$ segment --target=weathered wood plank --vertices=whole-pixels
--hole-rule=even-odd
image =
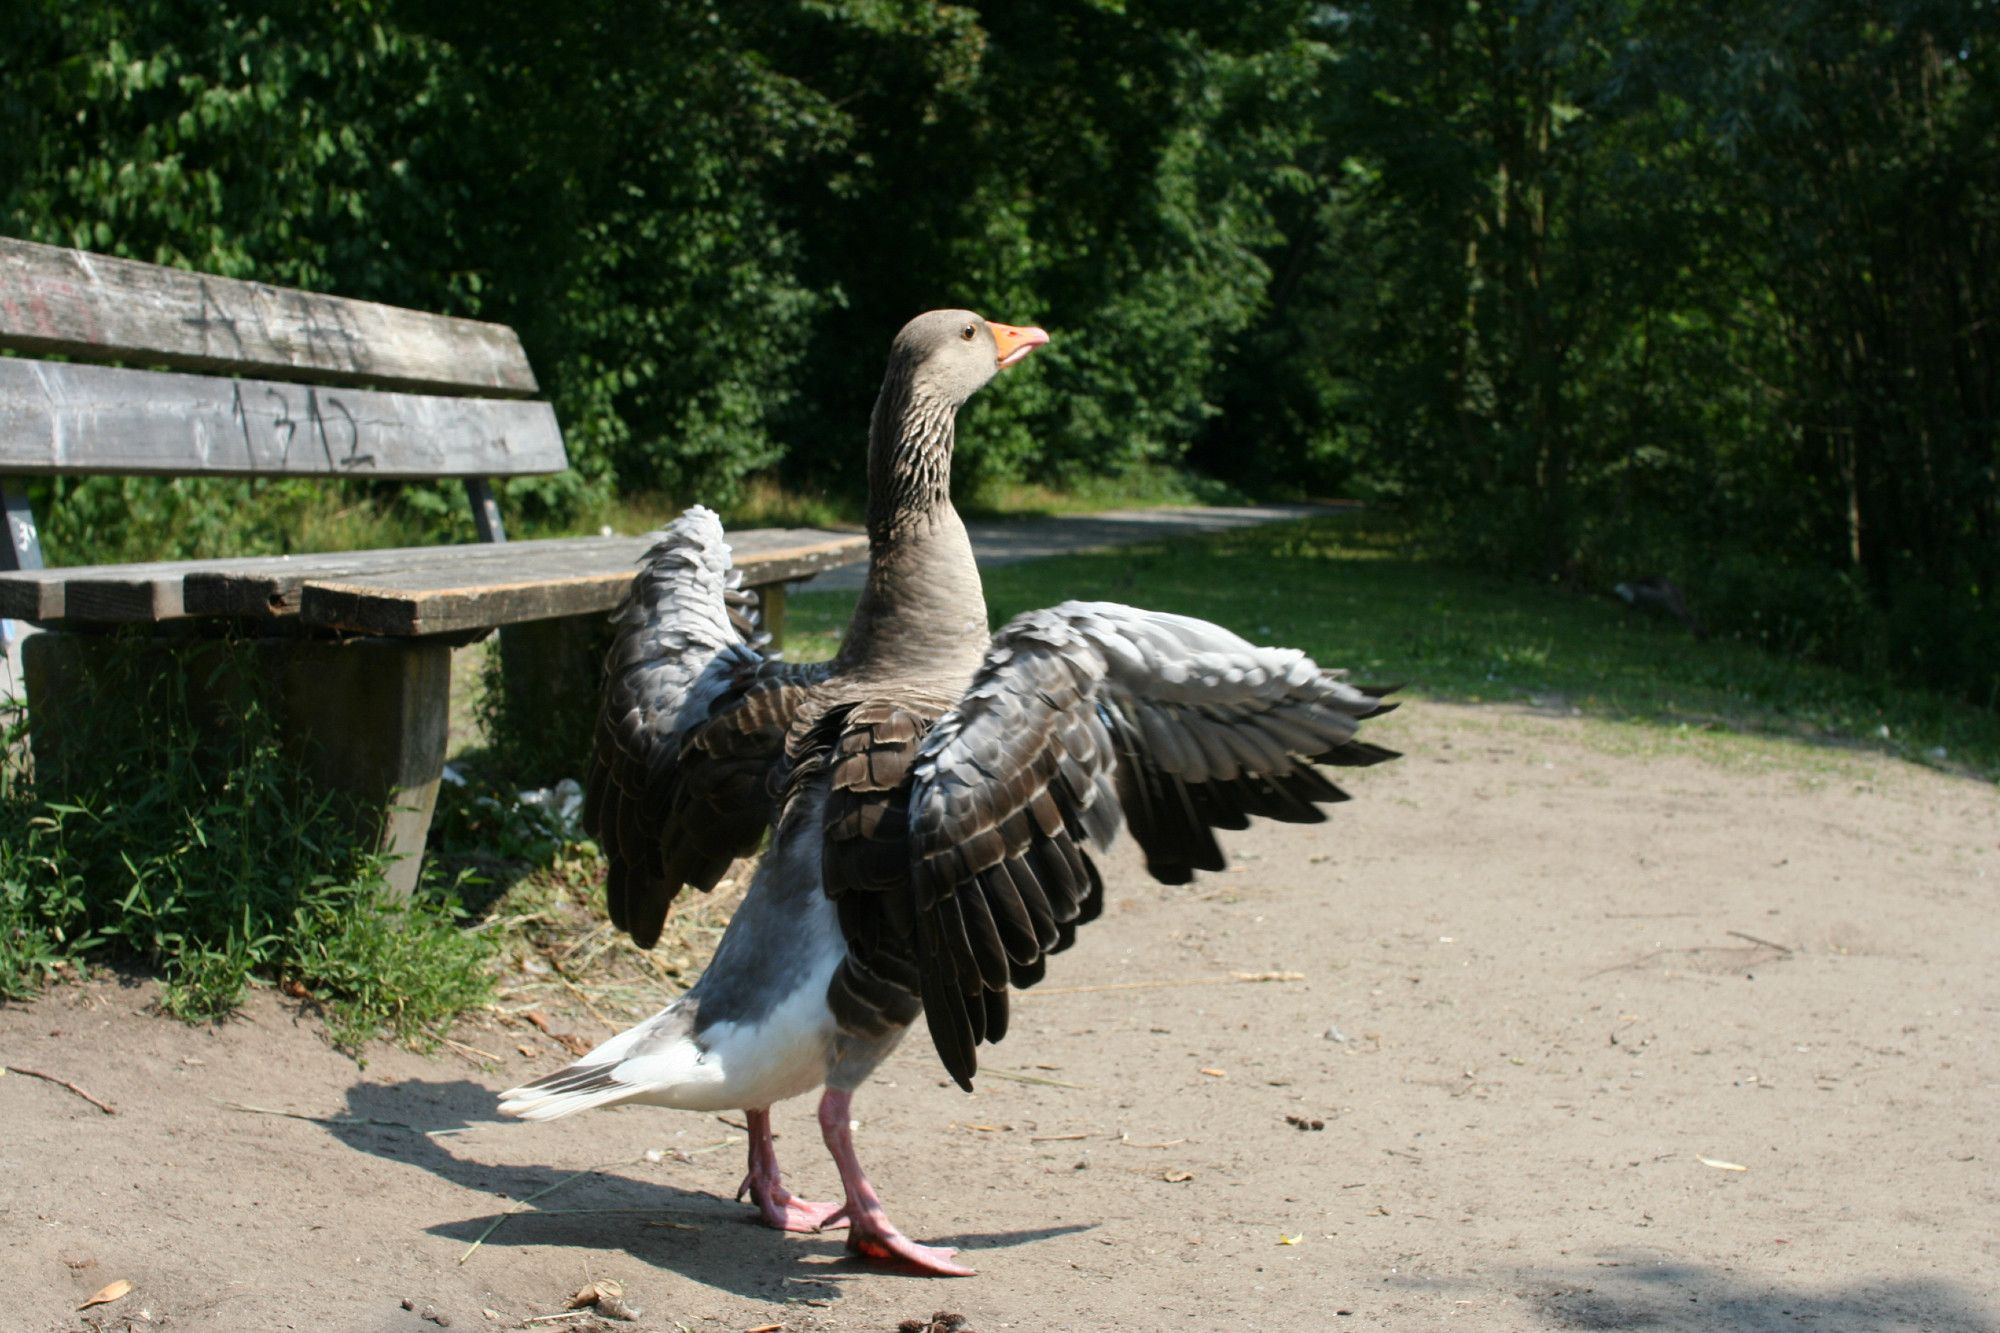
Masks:
[[[183,601],[186,615],[255,618],[297,615],[302,588],[310,581],[333,581],[434,568],[450,561],[454,568],[470,568],[486,558],[511,561],[560,559],[570,548],[589,552],[606,543],[606,561],[631,551],[643,549],[638,539],[566,538],[467,546],[399,548],[280,557],[224,566],[223,562],[201,562],[182,576]]]
[[[261,610],[203,606],[188,602],[188,577],[198,575],[219,581],[285,572],[293,563],[320,562],[315,566],[331,572],[405,567],[439,548],[407,548],[398,550],[360,551],[323,556],[259,556],[60,567],[0,574],[0,617],[50,624],[65,620],[122,622],[166,620],[205,614],[263,615]]]
[[[184,583],[184,596],[189,614],[250,616],[298,613],[304,588],[311,584],[338,584],[408,575],[416,586],[445,588],[488,581],[611,579],[620,592],[655,539],[652,534],[637,537],[565,538],[446,548],[417,548],[289,558],[257,567],[191,571]],[[865,554],[865,544],[849,535],[814,529],[755,529],[729,534],[736,561],[750,586],[806,575],[857,560]],[[794,562],[775,558],[799,548],[816,553],[830,541],[839,555],[831,561],[794,572]]]
[[[62,567],[19,574],[0,572],[0,616],[53,624],[64,620],[128,622],[214,616],[255,619],[296,615],[300,590],[309,579],[334,579],[435,567],[447,561],[468,562],[491,556],[512,560],[547,558],[574,544],[589,552],[606,542],[604,561],[628,556],[635,562],[649,539],[635,538],[549,539],[496,546],[384,548],[316,554],[258,556]]]
[[[439,634],[565,616],[605,612],[617,606],[634,573],[631,563],[571,565],[542,561],[517,567],[491,563],[400,572],[338,581],[308,581],[301,591],[300,616],[304,623],[355,632],[401,636]],[[753,549],[749,533],[732,535],[736,564],[745,571],[746,582],[760,584],[801,578],[866,557],[866,539],[860,535],[815,533],[815,540]]]
[[[188,616],[279,617],[298,614],[307,586],[389,582],[367,594],[438,596],[449,602],[451,591],[495,587],[513,589],[540,581],[564,591],[547,593],[543,605],[577,607],[552,614],[593,614],[614,607],[654,536],[567,538],[463,546],[396,548],[335,553],[71,567],[0,575],[0,616],[40,623],[169,620]],[[729,534],[736,561],[750,586],[801,577],[862,559],[867,547],[860,536],[813,529],[755,529]],[[449,628],[480,628],[532,618],[533,594],[511,592],[495,603],[513,618],[488,622],[469,620]],[[407,624],[424,617],[425,611],[371,606],[364,614]],[[446,631],[426,628],[372,632],[425,633]],[[362,627],[309,618],[309,623]]]
[[[567,459],[552,408],[542,402],[441,397],[52,363],[0,358],[0,474],[31,475],[70,472],[147,474],[346,475],[385,479],[514,475],[562,471]]]
[[[85,360],[121,360],[198,371],[256,374],[309,381],[508,397],[532,396],[539,388],[516,335],[505,326],[175,269],[0,237],[0,348],[39,354],[58,353]]]
[[[455,551],[478,552],[490,547],[383,548],[319,554],[258,556],[63,567],[39,571],[32,577],[0,574],[0,615],[36,620],[147,621],[203,616],[258,618],[296,614],[298,590],[308,578],[380,573],[431,565]],[[530,550],[563,546],[569,539],[517,544]]]

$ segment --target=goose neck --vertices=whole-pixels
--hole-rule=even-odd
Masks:
[[[925,525],[938,510],[950,507],[950,471],[955,435],[956,402],[911,386],[903,377],[892,374],[885,382],[871,418],[868,526],[871,546],[879,550],[897,540],[904,531]]]

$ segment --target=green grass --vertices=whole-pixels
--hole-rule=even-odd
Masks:
[[[1229,485],[1175,468],[1151,465],[1108,476],[1084,475],[1059,488],[1023,481],[993,481],[984,483],[957,506],[968,518],[1000,518],[1092,513],[1115,509],[1170,506],[1246,504],[1250,499]]]
[[[261,701],[255,655],[225,646],[207,646],[190,672],[156,670],[159,646],[135,639],[106,653],[101,666],[64,696],[62,753],[78,758],[67,773],[32,773],[17,716],[0,763],[0,998],[24,998],[51,977],[97,962],[134,963],[160,971],[163,1009],[188,1021],[214,1020],[233,1010],[250,984],[279,984],[318,1006],[336,1043],[352,1048],[382,1032],[421,1045],[454,1015],[487,994],[486,942],[463,931],[455,894],[433,878],[406,901],[385,892],[383,858],[367,844],[358,812],[309,784]]]
[[[986,576],[987,598],[996,625],[1019,612],[1073,598],[1118,601],[1211,619],[1259,642],[1301,647],[1324,665],[1348,668],[1359,681],[1403,684],[1412,696],[1467,702],[1534,702],[1597,717],[1677,728],[1687,726],[1879,747],[1911,759],[2000,777],[2000,715],[1941,695],[1786,659],[1732,640],[1697,643],[1676,624],[1635,617],[1614,600],[1522,584],[1407,556],[1395,531],[1362,514],[1261,528],[1189,542],[1154,544],[1003,567]],[[789,602],[787,655],[804,661],[831,654],[852,607],[852,594],[799,592]]]

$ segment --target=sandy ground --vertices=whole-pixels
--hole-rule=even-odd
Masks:
[[[498,1120],[492,1093],[562,1058],[538,1034],[474,1022],[457,1035],[503,1061],[374,1049],[362,1066],[328,1049],[313,1019],[272,995],[214,1031],[150,1015],[146,986],[101,981],[0,1010],[3,1061],[60,1075],[118,1107],[113,1117],[41,1079],[0,1077],[0,1328],[380,1330],[521,1327],[590,1279],[616,1279],[649,1330],[883,1330],[948,1309],[974,1329],[2000,1328],[2000,795],[1992,786],[1853,752],[1619,726],[1536,712],[1417,703],[1378,728],[1410,757],[1354,776],[1357,798],[1326,825],[1236,834],[1237,869],[1170,891],[1116,860],[1108,913],[1055,965],[986,1066],[1044,1082],[985,1076],[971,1098],[947,1086],[922,1036],[910,1040],[856,1102],[862,1155],[906,1231],[960,1246],[981,1276],[956,1282],[881,1275],[848,1264],[836,1236],[786,1236],[757,1227],[730,1197],[742,1170],[740,1132],[711,1116],[631,1108],[537,1126]],[[779,1108],[780,1154],[801,1193],[824,1197],[836,1184],[804,1101]],[[121,1300],[78,1313],[79,1302],[117,1278],[134,1284]],[[321,1118],[293,1119],[229,1108],[230,1101]]]

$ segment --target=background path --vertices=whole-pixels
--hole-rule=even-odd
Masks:
[[[979,566],[989,568],[1041,557],[1122,546],[1174,537],[1193,536],[1349,511],[1359,507],[1351,501],[1247,506],[1171,507],[1117,510],[1075,515],[1054,515],[1028,519],[967,522]],[[862,588],[866,565],[859,564],[816,577],[800,587],[805,591],[856,590]]]

